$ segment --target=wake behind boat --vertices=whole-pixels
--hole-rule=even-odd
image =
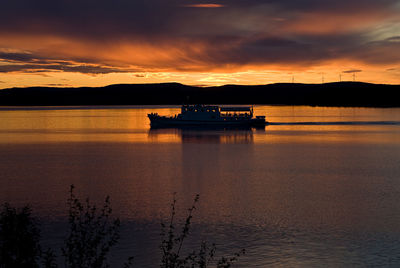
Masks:
[[[222,107],[210,105],[198,105],[183,105],[181,108],[181,113],[173,116],[161,116],[157,113],[148,114],[150,121],[151,127],[178,127],[191,126],[214,127],[264,127],[266,124],[265,116],[258,116],[254,117],[254,112],[252,107]]]

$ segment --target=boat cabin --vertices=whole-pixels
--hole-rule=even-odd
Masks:
[[[181,114],[178,116],[183,119],[205,119],[203,120],[212,119],[236,120],[241,119],[251,119],[253,116],[253,111],[252,107],[221,107],[210,105],[183,105],[181,108]]]
[[[181,108],[181,112],[182,114],[187,113],[203,113],[201,112],[210,113],[221,113],[226,115],[237,114],[243,115],[247,114],[252,116],[253,114],[253,108],[251,107],[221,107],[209,105],[183,105]]]
[[[219,113],[219,108],[218,106],[204,105],[183,105],[181,108],[181,114],[200,113]]]
[[[241,117],[252,118],[253,116],[253,111],[252,107],[221,107],[220,110],[221,116],[224,117]]]

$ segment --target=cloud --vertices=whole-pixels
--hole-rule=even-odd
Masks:
[[[203,3],[205,4],[193,4],[183,5],[183,7],[201,8],[220,8],[225,6],[220,4],[215,4],[207,3],[209,4]]]
[[[45,86],[56,87],[69,87],[73,86],[69,84],[55,83],[48,83],[50,84],[45,84]]]
[[[103,66],[89,65],[79,65],[68,63],[62,64],[18,64],[0,65],[0,73],[22,72],[29,73],[35,73],[56,71],[71,72],[81,73],[86,74],[99,74],[118,73],[129,72],[133,72],[136,70],[127,70],[107,67]]]
[[[216,28],[220,31],[230,34],[239,34],[241,26],[235,23],[239,22],[243,26],[247,25],[254,29],[273,27],[290,29],[296,25],[300,25],[304,29],[315,27],[329,23],[328,27],[332,27],[333,22],[351,27],[348,22],[356,23],[354,17],[358,18],[359,23],[371,20],[379,21],[383,19],[379,14],[388,15],[397,13],[395,6],[398,0],[354,0],[350,1],[340,0],[335,1],[305,0],[301,1],[295,0],[230,0],[227,6],[222,3],[196,3],[186,0],[158,0],[136,1],[116,0],[112,1],[106,0],[91,1],[87,0],[35,0],[2,0],[2,15],[0,19],[0,31],[7,32],[26,32],[58,34],[92,39],[108,37],[108,39],[137,37],[142,38],[153,38],[169,36],[178,36],[189,33],[182,29],[190,28],[194,31],[201,31],[205,33]],[[275,25],[268,25],[272,17],[279,17],[280,21],[275,21]],[[223,6],[226,8],[216,8],[219,13],[210,13],[210,9]],[[181,6],[202,8],[180,8]]]
[[[393,36],[391,37],[386,39],[386,41],[391,42],[400,42],[400,36]]]
[[[0,61],[4,62],[0,66],[0,73],[22,72],[31,73],[36,73],[57,71],[70,72],[74,72],[86,74],[100,74],[115,73],[132,72],[136,70],[132,69],[127,69],[107,66],[96,64],[90,64],[63,60],[51,59],[52,58],[46,59],[45,57],[28,52],[10,52],[0,51]]]
[[[0,51],[0,59],[5,60],[16,61],[31,62],[38,59],[28,52],[29,53],[14,52],[10,52]]]
[[[357,73],[362,72],[362,70],[356,69],[350,69],[352,70],[348,70],[341,72],[344,73]]]
[[[399,11],[398,0],[302,0],[222,0],[217,3],[196,3],[192,0],[149,0],[145,1],[105,0],[92,1],[88,0],[3,0],[0,21],[0,47],[7,48],[0,51],[0,72],[33,72],[58,71],[97,74],[116,72],[177,71],[203,71],[251,65],[309,66],[326,62],[345,59],[373,65],[388,64],[394,65],[400,62],[400,38],[395,30],[399,22]]]
[[[369,64],[396,64],[400,63],[400,53],[397,52],[400,51],[400,44],[398,36],[393,36],[382,40],[368,42],[361,44],[353,50],[348,52],[348,58],[354,58]]]

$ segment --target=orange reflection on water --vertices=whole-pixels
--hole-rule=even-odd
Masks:
[[[149,139],[154,142],[163,142],[172,143],[176,142],[189,143],[219,143],[223,144],[230,143],[253,143],[254,139],[252,129],[241,129],[237,130],[227,129],[201,129],[197,128],[193,129],[171,128],[164,129],[149,129]]]
[[[42,143],[73,142],[112,142],[145,143],[256,143],[375,143],[400,143],[398,132],[400,123],[400,114],[399,109],[343,108],[339,108],[276,106],[255,106],[255,115],[264,115],[271,124],[262,129],[210,129],[150,129],[147,113],[157,112],[161,115],[173,115],[179,113],[179,106],[123,106],[111,107],[99,106],[97,107],[30,107],[21,108],[9,107],[0,109],[0,143]],[[394,122],[386,125],[385,122]],[[373,122],[383,122],[382,124]]]
[[[0,112],[0,143],[20,143],[75,142],[132,142],[145,143],[150,142],[147,134],[149,127],[149,122],[147,116],[153,109],[133,107],[120,107],[27,107],[23,108],[13,107],[3,108]],[[167,108],[156,109],[161,114],[169,114],[178,110],[167,106]]]

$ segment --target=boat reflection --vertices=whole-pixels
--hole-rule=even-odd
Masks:
[[[222,143],[220,144],[229,143],[238,143],[247,144],[254,143],[254,136],[253,138],[254,131],[261,132],[265,132],[265,128],[261,128],[241,127],[230,128],[222,127],[196,127],[162,128],[157,128],[151,127],[148,134],[150,140],[159,142],[166,141],[172,142],[174,140],[179,142],[186,143]]]

